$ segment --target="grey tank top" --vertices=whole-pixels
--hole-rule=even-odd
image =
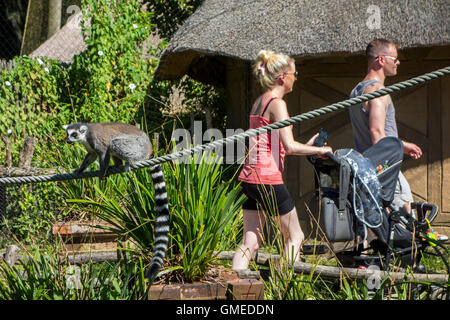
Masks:
[[[352,126],[355,148],[358,152],[362,152],[372,145],[372,142],[370,134],[369,121],[369,112],[364,109],[362,104],[358,104],[350,107],[349,110],[350,118]],[[395,117],[395,109],[392,102],[388,105],[386,113],[385,132],[386,136],[391,136],[398,137],[397,127]],[[350,97],[351,98],[364,94],[365,89],[370,85],[376,82],[380,82],[377,80],[367,80],[359,83],[351,92]]]

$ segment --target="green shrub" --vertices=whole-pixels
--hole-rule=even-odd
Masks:
[[[156,61],[143,58],[143,43],[150,35],[152,28],[149,21],[151,13],[141,11],[139,1],[111,0],[82,0],[83,18],[90,23],[81,22],[81,26],[84,38],[88,49],[74,57],[73,62],[68,70],[68,74],[72,84],[69,96],[73,105],[73,110],[77,118],[83,121],[98,122],[113,121],[130,122],[134,120],[137,109],[145,100],[146,92],[152,78],[153,71],[156,66]],[[153,52],[151,46],[148,51]]]
[[[30,135],[35,137],[37,141],[32,166],[46,168],[58,165],[64,168],[74,168],[72,157],[79,163],[80,159],[71,152],[59,153],[64,147],[65,133],[60,126],[75,121],[112,121],[132,123],[139,120],[138,109],[143,108],[147,100],[147,90],[151,89],[154,95],[161,88],[165,88],[164,84],[151,84],[153,72],[158,60],[144,57],[158,55],[150,45],[147,52],[143,52],[143,41],[148,38],[153,27],[149,22],[151,13],[141,11],[139,2],[135,0],[82,0],[83,16],[90,23],[82,24],[82,31],[87,48],[84,52],[75,56],[72,63],[68,64],[42,58],[14,57],[16,67],[9,70],[3,70],[0,88],[0,134],[9,133],[12,145],[13,167],[17,162],[20,149],[26,136]],[[43,238],[47,238],[51,223],[65,215],[67,211],[64,207],[63,193],[56,184],[49,183],[22,187],[7,187],[8,215],[2,226],[6,226],[20,239],[30,243],[41,234]],[[4,163],[5,154],[0,152],[0,163]],[[155,121],[161,123],[159,119],[153,115]]]
[[[197,156],[193,156],[187,164],[165,163],[163,167],[168,193],[171,223],[170,242],[167,259],[181,265],[184,281],[193,281],[203,277],[207,267],[216,259],[214,251],[228,249],[235,246],[241,226],[241,206],[245,198],[240,192],[240,188],[235,186],[234,180],[223,180],[223,166],[213,157],[204,155],[199,162]],[[89,205],[86,209],[90,208],[95,216],[111,224],[110,230],[116,233],[122,238],[132,239],[137,246],[134,253],[149,258],[153,244],[153,236],[154,204],[153,189],[149,170],[142,169],[130,173],[114,177],[104,184],[101,189],[95,186],[96,190],[101,196],[99,200],[72,199],[75,203]]]
[[[12,267],[4,261],[0,261],[0,272],[2,276],[0,280],[0,300],[102,300],[139,299],[144,295],[146,287],[145,285],[144,268],[141,260],[130,261],[126,260],[115,263],[105,263],[97,264],[89,263],[79,266],[60,263],[63,258],[57,254],[59,248],[48,247],[41,252],[35,249],[28,258],[20,261]]]

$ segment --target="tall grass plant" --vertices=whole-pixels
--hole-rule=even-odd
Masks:
[[[167,259],[173,263],[180,264],[177,269],[182,269],[182,280],[190,282],[201,278],[216,257],[216,251],[224,250],[235,246],[241,230],[241,206],[245,198],[233,179],[224,180],[224,169],[218,157],[212,154],[193,155],[186,163],[166,163],[162,166],[166,181],[170,212],[170,241]],[[135,246],[131,251],[138,256],[149,258],[153,243],[153,227],[155,202],[153,187],[149,170],[143,169],[116,176],[103,185],[95,184],[94,189],[98,199],[73,199],[68,202],[80,204],[98,219],[106,222],[110,225],[109,230],[115,232],[122,239],[131,239]]]

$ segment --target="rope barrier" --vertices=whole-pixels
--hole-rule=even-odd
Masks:
[[[450,66],[407,80],[389,86],[378,90],[320,108],[277,122],[255,129],[250,129],[242,133],[184,150],[155,158],[131,164],[129,169],[134,170],[161,164],[165,162],[172,161],[204,151],[211,150],[224,145],[241,141],[247,138],[259,135],[271,131],[337,111],[386,95],[422,84],[424,83],[450,74]],[[37,183],[55,181],[62,181],[82,178],[99,177],[99,171],[90,171],[92,172],[74,173],[68,173],[52,175],[17,177],[6,177],[0,178],[0,186],[5,185],[16,184]],[[124,167],[108,168],[108,174],[115,174],[125,172]]]

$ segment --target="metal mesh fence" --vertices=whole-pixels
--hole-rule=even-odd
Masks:
[[[79,23],[82,16],[82,0],[3,0],[0,9],[0,60],[9,60],[18,55],[39,56],[44,56],[62,61],[69,61],[73,56],[85,49]],[[138,0],[142,5],[142,9],[154,12],[151,22],[155,24],[160,38],[169,39],[186,18],[201,4],[203,0],[175,0],[171,1],[161,0]]]
[[[16,62],[12,59],[17,56],[40,57],[45,57],[62,62],[71,62],[73,57],[86,49],[86,45],[84,41],[80,24],[82,17],[82,2],[89,2],[81,0],[2,0],[0,8],[0,77],[4,70],[16,68]],[[152,22],[161,32],[150,40],[152,47],[156,47],[162,38],[169,38],[189,15],[200,5],[203,0],[138,0],[142,5],[143,10],[158,12],[152,16]],[[12,197],[11,187],[0,186],[0,223],[7,215],[7,206],[11,201]],[[0,140],[0,152],[5,153],[4,144]],[[0,163],[0,167],[4,167],[6,163]],[[11,85],[10,81],[6,81],[7,85]],[[1,136],[7,132],[0,132]],[[106,0],[113,2],[118,0]]]
[[[28,4],[28,0],[3,0],[0,9],[0,58],[8,60],[20,53],[21,46],[25,24]]]

